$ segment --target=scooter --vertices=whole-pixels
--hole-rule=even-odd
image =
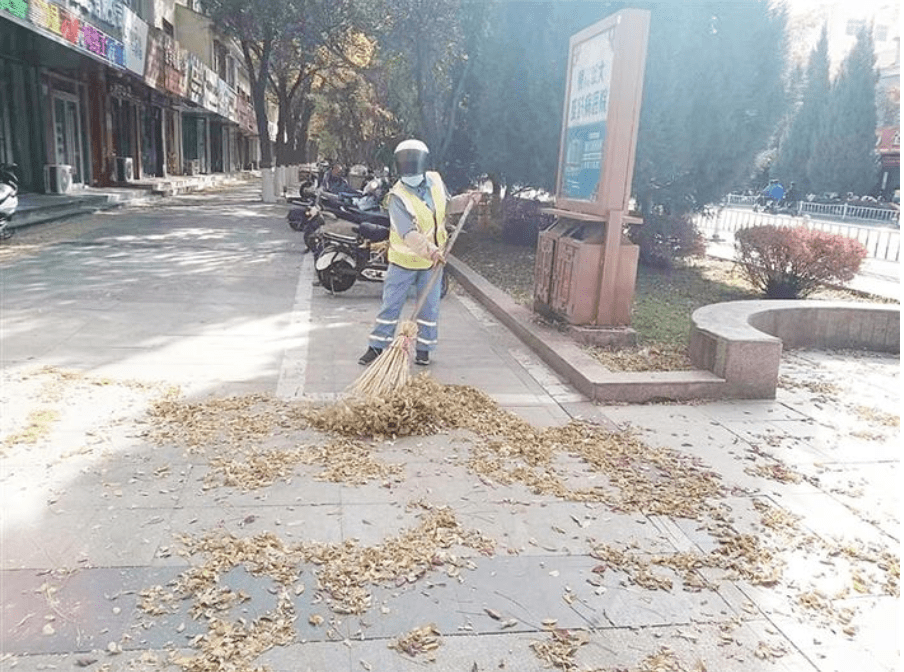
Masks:
[[[0,239],[7,239],[12,235],[13,231],[9,225],[14,214],[18,206],[18,196],[19,180],[16,172],[18,167],[14,164],[0,164]]]
[[[325,213],[356,224],[367,222],[389,229],[390,223],[388,213],[379,207],[387,187],[384,179],[376,178],[367,184],[360,196],[355,196],[349,192],[338,194],[327,192],[319,188],[306,192],[305,197],[289,197],[289,202],[300,206],[289,211],[286,218],[291,229],[303,232],[306,249],[315,251],[317,230],[323,225],[323,217]]]
[[[388,267],[389,228],[366,221],[352,226],[352,235],[331,231],[321,230],[318,242],[320,250],[316,257],[315,268],[320,284],[332,293],[340,293],[352,287],[357,280],[376,282],[384,282]],[[442,273],[441,296],[445,296],[448,290],[448,274]]]
[[[315,267],[321,285],[332,293],[347,291],[358,280],[382,283],[388,269],[388,246],[389,228],[368,222],[361,222],[352,227],[352,235],[322,229],[319,234],[319,252],[316,256]]]

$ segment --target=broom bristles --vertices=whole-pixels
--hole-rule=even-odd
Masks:
[[[397,335],[393,341],[359,377],[347,388],[347,393],[353,396],[373,398],[385,397],[402,388],[409,380],[410,345],[417,333],[417,324],[408,320],[400,324]]]

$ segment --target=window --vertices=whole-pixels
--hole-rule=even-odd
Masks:
[[[877,42],[885,42],[888,38],[888,26],[884,25],[877,25],[874,30],[874,40]]]
[[[864,28],[866,24],[864,20],[851,19],[847,21],[846,33],[847,35],[856,36],[862,28]]]
[[[216,39],[213,43],[214,53],[214,63],[218,76],[225,81],[227,80],[227,51],[224,45]]]
[[[174,38],[174,30],[173,25],[166,20],[161,18],[163,31],[168,37]]]

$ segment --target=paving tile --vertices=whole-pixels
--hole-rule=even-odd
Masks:
[[[38,514],[25,511],[16,525],[3,524],[3,543],[0,547],[0,566],[1,570],[27,568],[50,568],[74,567],[79,558],[78,551],[82,548],[80,544],[86,537],[92,521],[93,511],[78,511],[55,514],[45,511]]]
[[[350,649],[351,669],[357,672],[364,669],[381,670],[391,670],[395,672],[415,672],[426,668],[436,672],[469,672],[475,669],[480,670],[537,670],[544,669],[529,647],[534,636],[527,634],[501,634],[490,637],[467,634],[442,637],[441,644],[435,652],[435,660],[427,663],[422,656],[410,657],[387,647],[393,640],[382,640],[352,641]]]
[[[655,627],[615,628],[591,634],[589,643],[579,649],[575,658],[583,669],[637,669],[647,657],[669,649],[681,665],[681,669],[717,670],[721,672],[761,672],[766,669],[776,672],[815,672],[816,668],[777,632],[771,633],[767,623],[749,622],[734,628],[727,624],[727,635],[723,638],[722,622],[707,624],[686,624]],[[784,654],[768,661],[754,655],[761,642],[783,650]]]
[[[794,617],[782,616],[771,619],[777,629],[797,645],[803,654],[824,672],[846,672],[850,670],[866,670],[878,672],[891,672],[899,669],[900,659],[900,639],[883,635],[883,625],[897,620],[898,605],[896,598],[888,596],[879,598],[865,597],[839,601],[838,606],[849,606],[857,611],[852,623],[858,630],[852,637],[844,633],[840,624],[827,627],[821,627]]]
[[[501,615],[503,620],[513,619],[534,630],[540,630],[544,619],[556,619],[558,628],[584,628],[611,625],[599,598],[585,581],[598,561],[588,556],[569,556],[532,555],[528,556],[497,556],[476,560],[477,569],[462,574],[463,582],[458,588],[459,600],[465,613],[471,616],[470,622],[477,633],[499,633],[499,621],[489,616],[485,610],[489,609]],[[574,597],[570,605],[565,598],[566,593]]]
[[[151,585],[160,578],[154,571],[143,567],[87,568],[74,570],[70,573],[23,570],[5,572],[3,579],[3,602],[2,637],[4,653],[21,654],[88,652],[97,649],[105,650],[111,642],[125,648],[133,648],[129,637],[123,636],[129,633],[137,601],[137,592]]]

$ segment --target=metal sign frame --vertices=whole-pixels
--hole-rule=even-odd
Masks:
[[[614,14],[572,36],[569,45],[569,55],[556,186],[556,208],[606,219],[611,210],[626,211],[634,163],[649,27],[649,11],[628,8]]]

